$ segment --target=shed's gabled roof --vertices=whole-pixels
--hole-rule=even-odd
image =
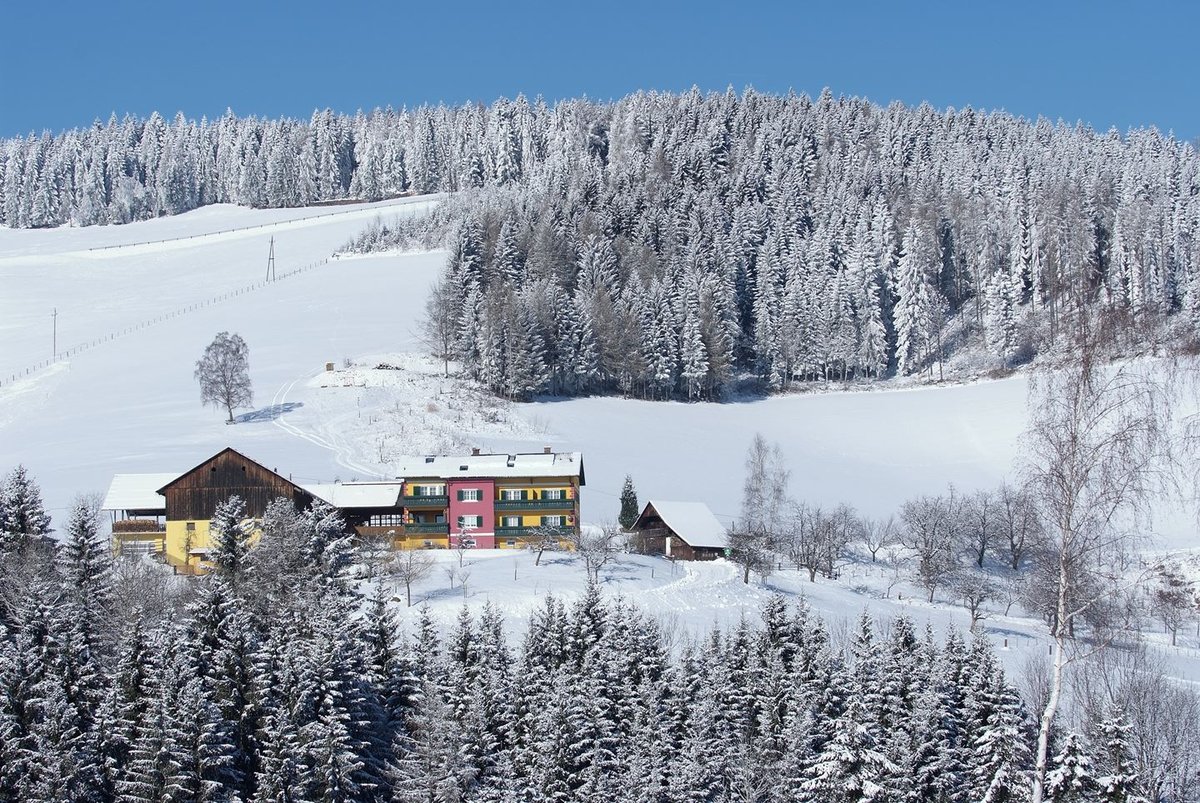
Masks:
[[[303,488],[275,471],[250,458],[231,447],[226,447],[185,472],[176,476],[157,490],[160,494],[176,482],[212,462],[227,453],[232,453],[241,459],[246,461],[292,485],[295,489],[303,491]]]
[[[372,508],[391,508],[400,506],[399,498],[403,487],[403,481],[384,481],[380,482],[350,482],[326,484],[311,484],[302,486],[305,491],[339,509]]]
[[[436,455],[400,457],[393,464],[396,474],[411,479],[436,478],[440,479],[473,478],[578,477],[581,485],[585,484],[585,479],[582,454],[577,452],[549,453],[533,453],[462,455]]]
[[[728,537],[726,529],[705,504],[700,502],[687,502],[650,500],[633,526],[637,528],[649,514],[656,514],[672,532],[692,547],[723,548],[728,547]]]
[[[165,497],[157,490],[180,476],[177,472],[167,473],[119,474],[113,477],[102,505],[102,510],[123,511],[165,514],[166,504]]]

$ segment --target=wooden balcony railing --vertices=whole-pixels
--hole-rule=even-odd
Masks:
[[[448,495],[429,496],[425,495],[411,495],[405,494],[403,497],[403,503],[406,507],[415,508],[430,508],[437,507],[444,508],[448,506],[449,499]]]
[[[112,533],[123,535],[128,534],[161,533],[165,532],[165,526],[161,523],[155,520],[149,519],[125,519],[113,522],[112,527]]]
[[[495,501],[495,509],[499,511],[532,510],[542,510],[569,511],[574,509],[574,499],[541,499],[507,500],[500,499]]]

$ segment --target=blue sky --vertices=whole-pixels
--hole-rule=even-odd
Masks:
[[[1200,102],[1195,51],[1200,25],[1200,3],[961,0],[957,2],[625,2],[386,2],[263,2],[259,0],[196,2],[86,2],[6,3],[0,35],[0,137],[80,126],[115,113],[215,116],[231,106],[240,115],[307,117],[315,107],[344,111],[435,102],[489,101],[499,96],[616,98],[637,89],[722,90],[727,86],[785,93],[790,88],[815,95],[826,85],[837,94],[957,107],[1002,108],[1022,116],[1083,121],[1101,129],[1155,125],[1190,140],[1200,137]]]

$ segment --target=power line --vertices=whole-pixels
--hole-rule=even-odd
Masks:
[[[266,275],[266,281],[275,281],[275,260],[274,239],[273,235],[270,239],[270,247]]]

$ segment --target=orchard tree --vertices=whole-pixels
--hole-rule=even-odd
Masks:
[[[249,406],[252,402],[252,392],[248,361],[248,347],[240,335],[221,331],[207,348],[196,365],[195,378],[200,382],[202,403],[227,410],[228,416],[227,423],[234,423],[233,412],[235,408]]]

